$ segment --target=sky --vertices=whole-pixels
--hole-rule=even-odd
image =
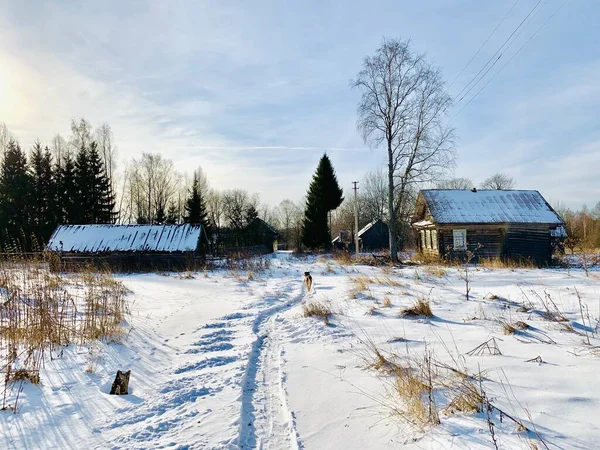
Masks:
[[[269,1],[40,1],[0,0],[0,119],[27,149],[37,139],[49,144],[56,132],[68,137],[71,118],[85,117],[92,125],[108,122],[115,135],[121,167],[144,152],[160,153],[184,172],[202,166],[212,187],[219,189],[241,188],[260,195],[262,201],[275,205],[285,198],[298,200],[304,195],[320,157],[327,151],[347,196],[351,191],[351,183],[385,164],[384,150],[365,145],[356,129],[356,109],[360,94],[348,86],[361,68],[363,57],[374,53],[384,38],[410,39],[414,52],[422,53],[440,69],[456,104],[448,113],[448,123],[456,129],[456,160],[453,176],[470,178],[476,183],[498,171],[514,176],[519,189],[537,189],[549,200],[577,208],[600,201],[600,127],[596,126],[600,110],[600,3],[592,0],[464,0],[297,2]],[[537,4],[536,8],[483,81],[462,100],[460,93]]]

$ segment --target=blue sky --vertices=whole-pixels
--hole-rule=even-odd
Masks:
[[[450,84],[516,1],[461,0],[300,2],[146,1],[0,1],[0,118],[27,148],[37,137],[47,144],[56,132],[68,135],[70,118],[86,117],[94,124],[108,121],[115,133],[121,159],[128,160],[144,151],[162,153],[184,171],[203,166],[214,188],[244,188],[260,194],[263,201],[275,204],[285,198],[301,199],[321,154],[329,152],[344,190],[350,192],[350,182],[384,163],[384,153],[366,148],[356,130],[356,107],[359,96],[348,84],[360,69],[363,57],[374,52],[384,36],[411,40],[414,51],[428,54]],[[514,176],[520,189],[537,189],[551,201],[563,201],[573,207],[599,202],[600,129],[597,125],[600,102],[599,3],[591,0],[542,0],[531,21],[487,77],[497,72],[555,11],[559,10],[545,26],[467,107],[464,100],[449,112],[458,137],[455,176],[466,176],[478,182],[497,170]],[[539,0],[518,0],[510,15],[449,91],[453,96],[460,92]]]

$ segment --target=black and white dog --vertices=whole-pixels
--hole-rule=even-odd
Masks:
[[[307,292],[310,292],[312,288],[313,281],[310,272],[304,272],[304,282],[307,289]]]

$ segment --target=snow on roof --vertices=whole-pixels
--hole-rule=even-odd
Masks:
[[[202,228],[200,225],[184,224],[186,225],[63,225],[58,227],[51,237],[47,246],[47,250],[81,253],[118,252],[174,252],[193,251],[197,249]]]
[[[359,238],[361,236],[369,230],[376,224],[379,222],[380,222],[381,219],[376,219],[374,220],[359,230],[358,234]]]
[[[474,192],[470,190],[422,190],[421,192],[436,223],[529,223],[562,224],[563,222],[538,191],[532,190],[478,190]]]

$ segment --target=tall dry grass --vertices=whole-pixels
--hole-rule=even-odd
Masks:
[[[29,381],[36,384],[40,381],[40,369],[47,357],[53,358],[51,351],[70,344],[86,345],[100,339],[107,342],[118,341],[125,331],[123,325],[127,313],[126,288],[108,273],[83,272],[68,277],[50,272],[47,263],[30,261],[15,263],[3,263],[0,267],[0,371],[4,376],[4,391],[2,408],[7,408],[7,392],[15,382]]]

